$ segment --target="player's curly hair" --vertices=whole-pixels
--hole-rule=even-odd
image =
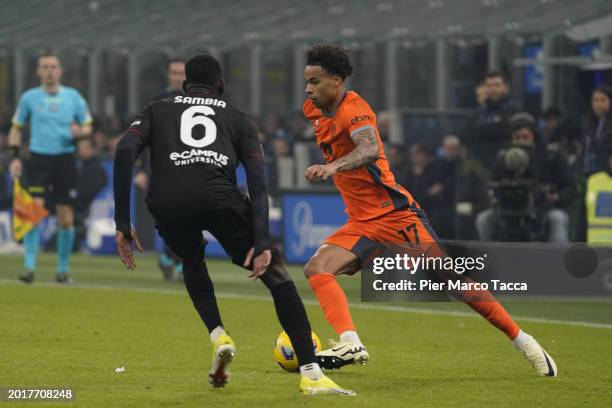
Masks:
[[[324,70],[333,75],[338,75],[344,80],[352,74],[353,68],[350,62],[349,51],[338,45],[324,44],[317,44],[310,48],[307,53],[307,65],[316,66],[316,65],[321,66]]]

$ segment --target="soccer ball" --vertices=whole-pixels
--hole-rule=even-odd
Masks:
[[[277,363],[285,370],[289,372],[297,372],[299,368],[298,360],[293,348],[289,337],[285,331],[282,331],[277,337],[274,343],[274,357]],[[322,351],[322,346],[319,337],[313,332],[311,332],[313,346],[315,353]]]

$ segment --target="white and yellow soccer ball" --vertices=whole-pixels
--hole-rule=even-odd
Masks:
[[[299,368],[298,360],[293,348],[289,337],[285,331],[284,331],[279,334],[275,340],[273,353],[276,361],[283,369],[289,372],[297,372]],[[316,354],[322,350],[321,341],[314,331],[311,332],[313,347]]]

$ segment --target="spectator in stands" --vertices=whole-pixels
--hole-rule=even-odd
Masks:
[[[275,198],[278,198],[280,194],[280,180],[281,172],[283,172],[282,159],[290,156],[293,149],[291,135],[287,131],[284,122],[280,119],[276,119],[276,124],[270,139],[272,155],[268,157],[268,164],[271,171],[271,182],[268,187],[270,195]]]
[[[483,107],[479,108],[477,112],[470,117],[460,132],[461,141],[468,149],[470,155],[481,162],[489,171],[493,170],[496,154],[501,147],[509,141],[509,118],[520,110],[510,98],[510,90],[507,77],[502,72],[492,72],[486,75],[485,81],[487,93],[487,98]]]
[[[567,159],[571,167],[576,161],[579,150],[579,141],[582,131],[571,117],[563,114],[561,110],[555,107],[550,107],[543,112],[541,120],[541,130],[544,141],[550,149],[556,149],[562,152]]]
[[[185,79],[185,61],[181,58],[176,57],[169,60],[166,71],[167,79],[167,85],[164,91],[152,99],[157,100],[184,94],[183,93],[183,82]]]
[[[77,179],[77,191],[78,193],[75,205],[75,215],[76,249],[78,249],[80,243],[86,235],[86,227],[85,223],[89,215],[91,205],[96,197],[107,183],[107,176],[92,140],[86,139],[79,143],[78,150],[78,156],[80,163]]]
[[[110,138],[102,129],[98,128],[93,131],[92,140],[101,156],[108,159],[112,159],[112,155],[111,155],[109,146]]]
[[[291,150],[290,146],[286,139],[282,138],[274,138],[272,141],[272,146],[275,158],[276,157],[277,158],[281,157],[285,157],[289,155]]]
[[[410,191],[413,196],[425,211],[429,212],[430,208],[430,189],[434,182],[434,175],[431,169],[432,155],[428,148],[421,144],[413,144],[410,149],[410,163],[409,171],[403,185]]]
[[[441,238],[454,238],[455,232],[454,223],[455,208],[457,200],[457,187],[462,169],[461,145],[458,137],[454,135],[448,135],[443,138],[441,145],[441,156],[431,164],[431,170],[434,183],[430,187],[428,193],[429,208],[427,210],[433,227]]]
[[[533,181],[531,192],[534,202],[533,211],[537,218],[544,220],[546,232],[546,239],[551,242],[569,242],[569,218],[565,208],[575,196],[576,192],[574,177],[566,160],[558,150],[549,149],[542,141],[536,130],[535,121],[528,113],[519,113],[510,119],[512,147],[519,147],[526,153],[524,165],[519,172],[507,163],[509,149],[502,149],[497,156],[498,160],[495,168],[494,181],[515,180]],[[495,210],[490,207],[479,214],[476,221],[476,225],[480,239],[484,241],[493,241],[498,220]]]
[[[295,120],[301,122],[301,125],[297,128],[301,129],[301,133],[297,134],[298,138],[295,140],[299,140],[309,142],[311,146],[316,138],[314,131],[314,127],[306,120],[300,111],[297,115]]]
[[[266,134],[268,140],[272,141],[273,149],[276,150],[275,144],[280,146],[280,144],[274,142],[277,140],[282,140],[284,146],[280,148],[282,153],[287,147],[291,152],[293,141],[292,139],[294,135],[289,131],[284,119],[274,115],[267,115],[264,121],[264,128],[263,130]]]
[[[383,111],[378,113],[377,112],[377,116],[376,120],[379,134],[383,143],[389,141],[390,137],[391,129],[391,114],[387,111]]]
[[[603,171],[607,169],[608,148],[612,145],[612,111],[611,107],[612,95],[612,87],[605,85],[596,88],[592,93],[591,102],[591,111],[586,121],[582,141],[582,153],[581,168],[584,175],[588,176],[596,172]]]
[[[290,135],[290,139],[294,141],[306,141],[312,143],[314,136],[313,128],[309,124],[301,112],[294,112],[291,116],[291,120],[289,130]]]
[[[488,96],[488,89],[485,81],[480,81],[476,86],[474,89],[474,92],[477,104],[480,108],[484,107],[486,103]]]
[[[395,176],[397,183],[403,186],[406,186],[407,181],[410,171],[410,165],[406,156],[406,149],[401,145],[393,143],[386,144],[385,153],[389,163],[391,170]]]
[[[557,131],[562,121],[563,117],[561,110],[556,107],[550,107],[543,112],[542,117],[542,121],[541,130],[543,138],[546,143],[551,143],[558,142],[557,138],[558,136]]]

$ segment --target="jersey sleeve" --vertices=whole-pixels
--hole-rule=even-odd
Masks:
[[[27,121],[30,117],[31,112],[30,110],[30,106],[28,94],[23,94],[20,98],[17,109],[12,119],[12,124],[18,127],[23,127]]]
[[[132,177],[134,164],[146,144],[150,143],[150,105],[147,105],[143,110],[134,120],[127,129],[117,146],[114,160],[113,181],[115,208],[115,220],[117,230],[129,236],[130,232],[131,218],[131,208],[130,204]]]
[[[145,145],[150,143],[151,137],[151,127],[150,116],[151,104],[149,104],[136,116],[125,132],[126,133],[134,133],[138,135],[143,141]]]
[[[90,113],[89,108],[87,103],[80,93],[78,91],[75,93],[76,103],[76,107],[75,118],[77,122],[81,125],[90,125],[93,121]]]
[[[370,128],[376,131],[376,116],[369,106],[365,103],[361,101],[354,101],[344,114],[342,118],[343,126],[347,128],[348,133],[351,137],[356,133],[367,128]]]

